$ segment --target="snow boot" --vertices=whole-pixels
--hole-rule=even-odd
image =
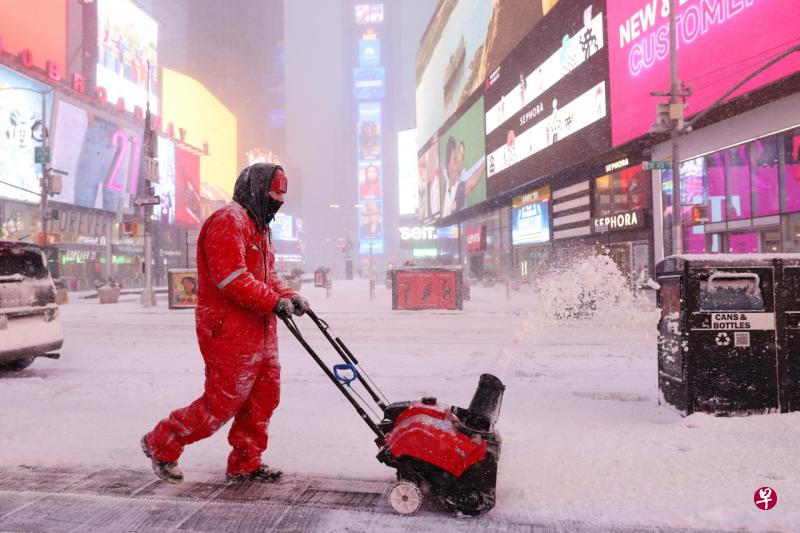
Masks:
[[[281,470],[270,468],[264,464],[253,472],[243,474],[236,474],[226,473],[226,481],[231,482],[242,482],[248,480],[252,480],[258,482],[274,482],[279,480],[283,474]]]
[[[164,482],[172,484],[180,484],[183,480],[183,474],[176,462],[170,462],[160,461],[154,458],[146,443],[146,436],[143,436],[141,440],[141,447],[144,454],[150,459],[154,473]]]

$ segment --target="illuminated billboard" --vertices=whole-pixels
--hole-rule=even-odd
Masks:
[[[91,111],[60,98],[55,105],[54,132],[52,140],[52,167],[67,172],[62,178],[62,192],[53,198],[57,201],[86,207],[117,211],[130,206],[130,198],[138,194],[143,131],[129,127],[113,119],[111,115]]]
[[[66,66],[67,24],[67,2],[48,0],[1,0],[0,5],[0,33],[1,39],[0,48],[15,55],[25,49],[30,50],[34,65],[43,69],[47,67],[47,61],[54,61],[62,68]]]
[[[163,136],[158,136],[158,143],[159,181],[153,184],[155,188],[155,194],[160,197],[160,205],[153,208],[153,219],[165,223],[174,224],[176,212],[176,151],[175,142]]]
[[[37,202],[40,197],[39,175],[41,171],[40,166],[34,163],[35,148],[41,145],[42,137],[41,121],[42,105],[42,96],[30,90],[13,89],[18,88],[39,91],[48,90],[46,86],[4,68],[0,67],[0,97],[0,197],[24,201]],[[46,113],[51,116],[52,93],[46,97]]]
[[[385,95],[385,71],[383,67],[374,67],[370,68],[353,68],[353,99],[382,99]]]
[[[163,77],[163,123],[181,124],[186,131],[185,142],[199,148],[208,143],[209,152],[199,158],[199,173],[203,182],[213,184],[226,193],[228,199],[232,196],[234,183],[238,175],[237,162],[237,119],[208,89],[195,79],[170,69],[162,69]]]
[[[549,8],[555,1],[545,2],[526,0],[441,0],[422,39],[416,58],[416,87],[418,147],[429,140],[442,125],[489,77],[495,68],[542,18],[544,10]]]
[[[382,202],[380,200],[363,202],[359,211],[359,253],[364,254],[380,254],[383,252]]]
[[[376,4],[357,4],[354,6],[355,20],[358,25],[363,25],[375,23],[382,23],[384,19],[384,7],[382,3]]]
[[[398,213],[400,216],[415,215],[419,205],[418,193],[416,167],[417,158],[416,143],[416,129],[410,129],[398,132],[397,137],[398,169],[398,183],[399,209]]]
[[[680,2],[676,12],[679,77],[691,81],[692,93],[688,100],[688,114],[694,114],[706,108],[736,84],[777,55],[797,44],[798,35],[797,0],[742,1],[705,0],[694,2]],[[652,97],[651,92],[670,90],[669,33],[668,11],[659,4],[632,0],[615,0],[608,2],[609,51],[613,145],[618,145],[647,133],[655,118],[656,103],[662,100]],[[752,79],[733,95],[739,95],[800,71],[800,54],[794,54],[770,67]]]
[[[512,205],[512,245],[516,246],[523,245],[547,243],[550,239],[550,214],[549,210],[550,198],[550,190],[548,185],[529,193],[513,198]]]
[[[464,112],[451,127],[439,137],[439,142],[441,217],[451,215],[467,207],[486,200],[486,164],[484,140],[484,100],[482,96]]]
[[[199,226],[202,221],[200,189],[200,158],[196,155],[179,148],[176,151],[176,214],[175,219],[178,224],[192,227]]]
[[[294,239],[293,216],[283,213],[277,213],[270,224],[270,228],[273,240],[280,240],[282,241]]]
[[[375,67],[379,66],[381,57],[380,56],[381,48],[379,39],[375,38],[373,39],[363,39],[358,42],[358,59],[359,67]]]
[[[378,102],[358,103],[358,159],[362,161],[367,160],[377,160],[381,159],[381,103]]]
[[[127,111],[133,111],[135,105],[145,108],[149,93],[150,109],[158,115],[158,59],[157,55],[158,23],[130,0],[97,0],[97,18],[98,60],[96,72],[98,86],[105,88],[110,102],[115,102],[120,98],[124,98]]]
[[[604,152],[611,147],[608,107],[608,63],[604,25],[604,0],[576,0],[557,4],[542,22],[551,31],[542,31],[542,26],[528,34],[496,70],[487,82],[485,93],[485,118],[487,166],[487,197],[493,197]]]
[[[418,158],[418,171],[417,175],[418,181],[418,207],[417,212],[419,221],[422,222],[439,218],[441,209],[441,195],[438,141],[434,141],[427,146],[424,151]]]

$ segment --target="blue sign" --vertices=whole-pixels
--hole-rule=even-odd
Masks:
[[[376,67],[374,68],[357,68],[353,69],[353,95],[354,99],[382,99],[385,95],[385,71],[383,67]]]
[[[548,242],[550,238],[549,209],[548,201],[544,200],[512,209],[512,245],[536,244]]]
[[[376,254],[383,253],[382,201],[366,201],[361,203],[359,222],[359,251],[362,255],[371,253]]]
[[[378,67],[380,63],[380,39],[373,39],[365,40],[361,39],[358,44],[358,51],[359,67]]]

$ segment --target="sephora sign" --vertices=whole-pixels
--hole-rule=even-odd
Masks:
[[[709,106],[742,79],[797,42],[798,0],[677,0],[676,27],[679,77],[692,85],[692,96],[688,98],[687,115],[694,115]],[[651,92],[668,91],[670,87],[669,58],[669,0],[616,0],[607,2],[612,134],[612,142],[616,146],[647,133],[655,118],[656,103],[662,99],[650,96]],[[800,54],[794,54],[767,69],[741,88],[734,96],[756,89],[800,70]]]

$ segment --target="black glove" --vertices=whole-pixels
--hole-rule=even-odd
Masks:
[[[273,311],[279,318],[284,319],[289,318],[295,310],[290,299],[286,298],[281,298],[274,307]]]
[[[296,316],[301,316],[307,312],[310,308],[309,304],[307,300],[301,296],[298,295],[291,299],[294,310],[293,311]]]

